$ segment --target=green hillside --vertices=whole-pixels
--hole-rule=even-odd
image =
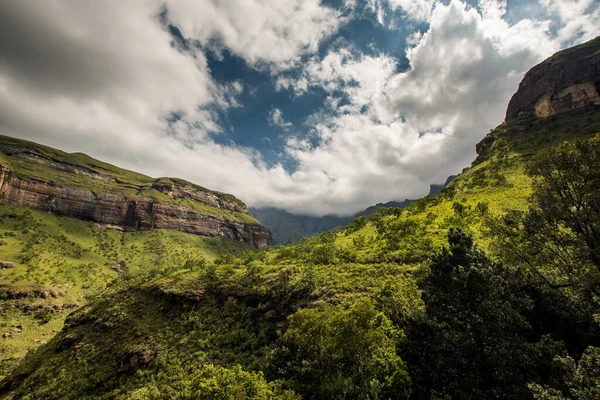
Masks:
[[[151,276],[134,274],[145,263],[161,265],[148,254],[142,263],[130,255],[154,237],[102,232],[113,240],[107,248],[106,261],[124,261],[131,271],[124,271],[107,289],[67,318],[64,330],[28,356],[2,384],[1,393],[18,398],[71,399],[145,399],[338,398],[371,399],[395,398],[440,399],[480,398],[597,399],[600,378],[594,367],[599,361],[600,332],[596,320],[599,271],[592,233],[600,224],[596,191],[600,186],[600,111],[581,115],[562,114],[543,120],[528,116],[500,125],[480,142],[476,161],[437,196],[424,198],[403,209],[385,209],[369,218],[359,217],[343,229],[302,240],[297,244],[219,257],[210,263],[186,263],[187,254],[179,247],[168,252],[171,262],[164,262]],[[561,197],[564,185],[584,199],[574,205],[587,212],[572,215],[569,200]],[[547,165],[564,179],[554,188],[542,172]],[[502,247],[503,239],[515,239],[520,246]],[[106,265],[95,274],[108,277],[111,273]],[[569,260],[565,263],[552,257],[558,251]],[[90,237],[103,236],[86,224]],[[583,230],[572,224],[572,219],[588,227]],[[513,226],[502,216],[512,215]],[[576,144],[558,146],[579,138]],[[571,174],[575,164],[581,171]]]
[[[146,197],[166,203],[189,208],[213,216],[221,216],[231,220],[252,224],[259,224],[248,212],[232,211],[222,207],[215,207],[193,199],[171,196],[158,188],[176,187],[204,194],[209,197],[217,198],[221,201],[234,204],[241,210],[246,210],[245,204],[232,195],[211,190],[178,178],[152,178],[136,172],[123,169],[95,159],[82,153],[67,153],[57,149],[31,142],[6,136],[0,134],[0,165],[11,170],[18,178],[27,181],[33,178],[51,182],[57,185],[86,190],[96,193],[114,194],[130,198],[137,197]]]
[[[327,215],[320,217],[293,214],[284,210],[271,207],[261,208],[249,208],[252,214],[258,221],[273,233],[274,244],[285,244],[296,243],[305,237],[336,229],[341,227],[361,216],[368,218],[379,211],[386,208],[404,208],[417,200],[406,199],[403,201],[392,201],[384,203],[379,203],[369,207],[364,210],[350,216],[341,217],[334,215]],[[456,176],[452,175],[442,184],[434,184],[430,185],[430,196],[437,194],[453,180]]]
[[[230,254],[249,249],[247,245],[237,242],[203,237],[176,231],[158,230],[150,232],[123,232],[99,228],[88,222],[0,204],[0,261],[13,263],[13,267],[0,269],[0,337],[0,376],[7,374],[28,351],[50,340],[60,330],[67,315],[88,302],[89,296],[102,290],[122,273],[147,275],[195,263],[212,260],[222,254]]]

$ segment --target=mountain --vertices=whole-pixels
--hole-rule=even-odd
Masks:
[[[514,119],[521,115],[531,113],[539,117],[548,117],[559,113],[572,111],[600,105],[600,71],[598,67],[600,63],[600,53],[598,49],[600,42],[600,36],[583,45],[562,51],[528,71],[509,103],[506,115],[506,121]]]
[[[275,244],[286,244],[295,243],[305,237],[332,230],[336,228],[341,227],[361,216],[369,217],[383,208],[403,208],[415,201],[407,199],[400,202],[396,201],[392,201],[385,203],[379,203],[353,215],[344,217],[333,215],[326,215],[322,217],[318,217],[303,215],[296,215],[281,209],[272,207],[258,208],[249,207],[249,210],[256,219],[272,233]],[[453,180],[456,176],[451,175],[444,184],[431,184],[429,196],[437,194]]]
[[[456,177],[456,175],[450,175],[447,179],[444,184],[432,184],[430,185],[430,189],[429,196],[434,196],[441,192],[444,188],[448,186]]]
[[[37,144],[0,135],[0,202],[16,206],[26,206],[33,209],[52,212],[59,215],[77,218],[128,230],[171,229],[211,237],[220,237],[244,242],[258,248],[264,248],[272,242],[269,232],[256,221],[242,202],[231,195],[209,190],[177,178],[162,178],[154,179],[134,172],[121,169],[99,161],[80,153],[70,154]]]
[[[250,399],[389,398],[410,399],[449,398],[598,399],[600,380],[596,366],[600,361],[597,293],[600,283],[597,239],[600,216],[597,192],[600,185],[600,106],[585,102],[544,117],[527,108],[504,121],[477,144],[477,159],[438,194],[415,201],[400,211],[374,214],[370,220],[358,219],[341,229],[307,238],[297,244],[221,257],[212,262],[169,269],[149,276],[123,274],[103,292],[67,317],[63,330],[24,359],[0,385],[0,394],[10,398],[78,399]],[[544,97],[578,84],[578,76],[566,82],[549,75]],[[598,40],[564,52],[574,61],[591,46],[600,51]],[[530,86],[520,85],[518,98],[527,98]]]
[[[0,376],[4,376],[28,351],[49,340],[62,326],[68,313],[86,304],[88,297],[101,290],[124,273],[136,275],[213,260],[225,254],[234,254],[253,247],[264,248],[271,243],[271,234],[253,218],[243,203],[231,195],[212,191],[176,178],[155,179],[102,162],[79,153],[70,154],[31,142],[0,136],[0,336],[5,335],[0,344]]]

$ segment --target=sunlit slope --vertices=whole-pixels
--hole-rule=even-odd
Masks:
[[[484,246],[487,240],[482,225],[485,214],[500,214],[507,209],[527,209],[531,183],[525,174],[525,162],[537,152],[571,139],[590,137],[600,132],[600,113],[576,116],[563,115],[544,120],[524,117],[497,127],[480,143],[478,159],[438,196],[421,200],[403,210],[390,210],[369,220],[359,219],[342,230],[304,239],[298,244],[221,257],[212,263],[190,263],[186,268],[184,258],[198,256],[174,247],[161,257],[157,254],[144,255],[144,261],[176,266],[145,278],[126,273],[91,303],[70,316],[65,329],[21,364],[4,384],[3,392],[18,395],[30,394],[51,398],[169,398],[175,394],[213,396],[217,393],[233,393],[246,398],[293,398],[284,388],[302,390],[302,369],[291,369],[287,348],[297,346],[299,351],[312,343],[295,342],[311,335],[319,335],[344,320],[354,329],[363,329],[355,325],[364,316],[369,335],[383,334],[381,322],[390,317],[398,325],[424,311],[418,284],[427,273],[427,259],[443,242],[449,228],[458,226],[472,232]],[[104,233],[115,238],[116,257],[102,256],[111,262],[132,252],[133,246],[146,246],[157,238]],[[140,267],[139,260],[131,255],[123,260],[133,270]],[[312,319],[302,320],[300,309],[312,308]],[[360,343],[344,343],[340,351],[351,345],[359,346],[355,351],[360,352]],[[291,336],[290,327],[303,335]],[[103,274],[111,275],[110,267],[104,267]]]
[[[398,261],[406,261],[406,246],[425,246],[429,242],[436,246],[444,242],[447,230],[453,226],[461,227],[474,234],[479,244],[485,246],[487,242],[482,222],[486,214],[500,214],[508,210],[525,210],[528,206],[528,197],[531,192],[530,179],[525,172],[526,162],[538,152],[561,143],[579,138],[588,138],[600,133],[600,111],[581,115],[560,114],[544,119],[526,116],[503,123],[488,134],[477,146],[479,155],[469,168],[465,169],[454,181],[437,196],[424,198],[412,204],[394,216],[383,216],[383,222],[377,223],[378,217],[361,227],[354,226],[355,232],[342,232],[336,236],[336,246],[354,253],[358,260],[394,259]],[[385,222],[390,223],[390,230],[400,230],[407,224],[413,223],[417,232],[407,235],[395,234],[393,239],[386,240],[385,229],[378,231],[377,226],[385,227]],[[386,251],[391,247],[399,251]],[[401,243],[390,243],[395,240]]]
[[[17,178],[25,180],[38,179],[62,186],[90,191],[96,194],[113,194],[128,198],[145,197],[176,206],[185,207],[213,216],[218,216],[237,221],[253,224],[259,224],[247,211],[245,204],[232,195],[211,190],[181,179],[168,177],[154,178],[101,161],[82,153],[69,153],[36,143],[6,136],[0,135],[0,164],[11,171]],[[213,206],[186,196],[172,196],[165,188],[172,190],[174,188],[201,194],[209,198],[216,198],[225,203],[231,203],[242,211],[233,211],[225,207]]]
[[[109,229],[101,229],[91,223],[71,218],[58,217],[51,214],[27,209],[0,205],[0,261],[6,262],[10,268],[3,267],[0,272],[0,376],[6,374],[28,351],[51,339],[62,327],[65,317],[72,311],[87,303],[87,296],[102,290],[121,273],[146,274],[192,264],[212,260],[219,255],[239,252],[250,247],[239,242],[208,238],[176,231],[160,230],[148,232],[121,232]]]

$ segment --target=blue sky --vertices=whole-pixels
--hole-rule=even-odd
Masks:
[[[0,132],[58,147],[67,151],[81,151],[110,162],[154,176],[178,176],[215,190],[233,193],[251,206],[276,206],[294,212],[313,215],[353,213],[375,203],[421,197],[427,193],[430,183],[438,183],[468,166],[474,157],[474,145],[492,128],[502,122],[506,106],[525,71],[560,49],[586,41],[600,34],[600,6],[595,0],[452,0],[285,0],[230,0],[94,2],[25,0],[0,4],[0,29],[4,39],[0,45]]]

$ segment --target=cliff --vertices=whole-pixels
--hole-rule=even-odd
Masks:
[[[578,46],[560,52],[534,67],[527,73],[519,86],[518,90],[513,96],[507,108],[506,120],[513,119],[524,113],[533,113],[539,117],[547,117],[559,113],[589,107],[600,106],[600,37]]]
[[[51,212],[59,215],[87,220],[108,226],[126,230],[170,229],[210,237],[219,237],[244,242],[256,248],[265,248],[272,242],[271,233],[254,219],[244,204],[233,196],[228,194],[212,191],[185,181],[173,178],[163,178],[155,179],[101,162],[79,153],[70,154],[26,141],[0,136],[0,202],[16,206]]]

